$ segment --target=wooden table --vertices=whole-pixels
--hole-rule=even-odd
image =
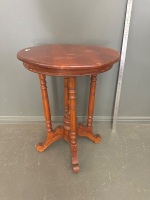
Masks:
[[[17,57],[23,64],[27,69],[38,74],[40,81],[43,103],[45,117],[46,121],[47,135],[45,142],[37,145],[37,151],[42,152],[50,146],[54,142],[62,138],[69,142],[71,147],[71,152],[72,164],[73,172],[77,173],[79,169],[77,150],[77,143],[76,136],[84,136],[96,143],[100,142],[101,138],[100,135],[94,135],[92,126],[94,107],[96,84],[96,80],[97,74],[104,72],[110,69],[113,65],[113,64],[119,60],[120,56],[118,52],[114,50],[107,48],[97,46],[79,45],[67,45],[69,44],[58,45],[54,44],[52,45],[37,46],[24,49],[18,52]],[[50,107],[48,96],[46,81],[46,75],[51,76],[64,76],[64,108],[65,112],[64,117],[64,126],[58,126],[54,131],[52,127]],[[85,76],[89,75],[92,76],[91,77],[90,89],[89,96],[88,113],[86,126],[82,124],[77,123],[76,108],[76,76]]]

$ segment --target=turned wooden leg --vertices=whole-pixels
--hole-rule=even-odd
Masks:
[[[46,76],[41,74],[39,74],[40,83],[42,96],[44,112],[46,122],[47,136],[46,141],[42,144],[43,143],[38,144],[36,148],[39,152],[43,152],[47,147],[55,141],[62,138],[63,136],[64,130],[62,126],[58,126],[53,132],[51,120],[51,115],[49,101],[47,89],[46,82]]]
[[[92,75],[91,77],[90,90],[89,98],[88,111],[87,128],[88,127],[92,127],[93,118],[94,108],[95,100],[96,86],[96,79],[97,81],[96,75]]]
[[[74,77],[69,77],[68,80],[69,96],[69,103],[70,119],[70,140],[71,150],[72,162],[73,172],[77,173],[79,170],[78,158],[77,153],[77,149],[76,132],[76,93],[75,89],[76,85],[76,78]]]
[[[98,143],[101,139],[100,135],[94,135],[93,133],[93,129],[92,124],[93,120],[94,106],[95,100],[96,84],[96,79],[97,81],[96,76],[98,75],[92,75],[91,78],[90,89],[89,100],[88,107],[88,111],[87,126],[82,125],[84,124],[79,124],[78,129],[78,134],[79,136],[83,136],[87,137],[91,140],[96,143]]]
[[[64,80],[64,106],[65,110],[64,121],[64,130],[65,128],[64,133],[64,138],[68,143],[69,141],[69,137],[70,125],[69,110],[69,97],[68,82],[68,77],[65,77]]]

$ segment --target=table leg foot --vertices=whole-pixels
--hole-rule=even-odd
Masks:
[[[77,144],[72,145],[74,144],[71,145],[71,150],[72,164],[72,169],[74,173],[78,173],[79,171],[78,157],[77,152]]]
[[[92,127],[85,126],[82,124],[78,124],[78,129],[77,134],[80,136],[89,138],[89,139],[95,143],[99,143],[101,140],[101,136],[98,134],[94,135],[92,129]]]
[[[54,131],[47,133],[47,137],[45,142],[43,143],[41,143],[37,144],[36,149],[37,151],[42,152],[46,150],[51,144],[60,139],[63,138],[64,134],[64,128],[62,126],[58,126]]]
[[[78,173],[80,169],[79,168],[79,164],[77,162],[76,164],[72,164],[72,168],[74,173]]]

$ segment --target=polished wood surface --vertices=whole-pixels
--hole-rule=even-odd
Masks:
[[[80,45],[69,45],[65,44],[67,45],[48,45],[31,47],[21,50],[17,55],[18,59],[22,61],[27,69],[36,73],[38,72],[44,74],[53,76],[57,76],[88,75],[101,73],[110,69],[114,63],[118,61],[119,59],[119,53],[116,51],[112,49],[103,47],[96,46]]]
[[[43,152],[49,145],[58,140],[62,138],[64,134],[64,128],[62,126],[58,126],[55,130],[52,129],[51,114],[49,102],[47,87],[46,82],[46,76],[41,74],[39,74],[40,83],[42,96],[44,112],[46,122],[47,136],[47,137],[44,143],[39,143],[36,147],[36,148],[39,152]]]
[[[73,170],[74,172],[78,172],[79,171],[79,167],[77,153],[77,143],[76,138],[77,134],[76,117],[76,90],[75,92],[76,84],[76,78],[74,77],[69,77],[68,80],[68,86],[69,102],[70,119],[70,135],[69,133],[70,138],[71,150],[72,158],[72,162]]]
[[[69,97],[68,82],[68,77],[65,77],[64,80],[64,108],[65,112],[64,117],[64,125],[65,133],[64,138],[68,143],[69,139],[70,125],[70,119],[69,115],[70,117],[69,106]]]
[[[91,78],[90,89],[89,100],[88,109],[88,113],[87,126],[90,127],[92,126],[93,118],[94,109],[95,97],[96,87],[97,75],[92,75]]]
[[[93,75],[91,76],[90,91],[89,96],[88,113],[87,124],[85,127],[83,124],[79,124],[78,127],[78,134],[79,136],[83,136],[88,138],[94,142],[95,143],[96,143],[100,142],[101,138],[99,134],[95,135],[93,133],[93,129],[92,125],[93,119],[94,107],[95,101],[96,85],[97,75]]]
[[[78,156],[77,145],[77,136],[81,136],[86,137],[95,143],[99,143],[101,140],[100,134],[94,135],[93,130],[92,121],[93,123],[94,104],[95,100],[96,86],[97,74],[109,70],[115,62],[119,61],[119,53],[114,50],[102,47],[95,46],[79,45],[46,45],[44,46],[40,46],[27,48],[20,51],[17,55],[18,59],[22,61],[25,67],[29,70],[34,72],[38,74],[40,82],[43,104],[44,113],[45,117],[47,133],[46,139],[43,143],[39,143],[36,147],[37,151],[42,152],[46,150],[52,143],[62,138],[70,144],[71,152],[72,168],[75,173],[79,172]],[[46,82],[46,75],[59,76],[64,76],[64,125],[56,127],[53,131],[52,127],[50,106]],[[88,108],[87,124],[85,125],[78,122],[76,110],[76,76],[81,76],[83,75],[90,75],[91,77]]]

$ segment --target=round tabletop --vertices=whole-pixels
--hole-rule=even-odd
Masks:
[[[120,56],[120,54],[116,51],[112,49],[98,46],[82,45],[60,44],[50,44],[52,45],[47,45],[31,47],[22,50],[18,52],[17,57],[18,59],[24,63],[24,65],[27,69],[36,73],[40,73],[55,76],[78,76],[96,74],[101,73],[110,69],[114,63],[115,63],[119,60]]]

